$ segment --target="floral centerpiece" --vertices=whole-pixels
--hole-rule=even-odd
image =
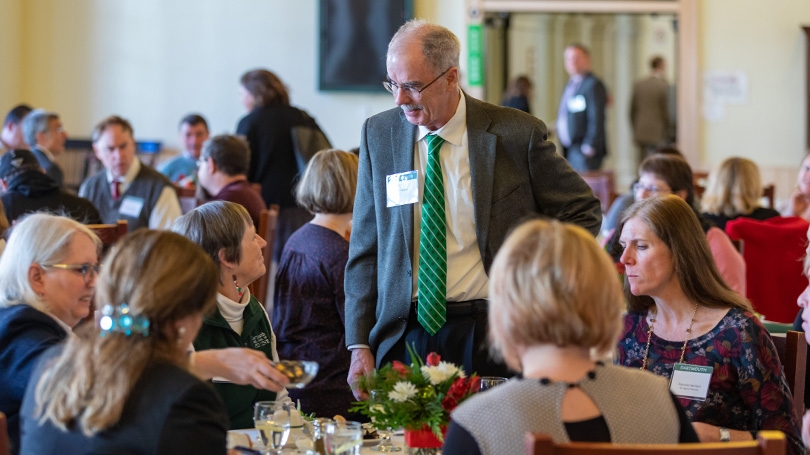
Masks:
[[[408,349],[411,359],[411,365],[407,366],[398,361],[385,365],[369,376],[362,378],[356,386],[367,392],[374,390],[381,391],[382,401],[356,402],[351,411],[358,411],[372,419],[376,427],[404,428],[406,441],[409,447],[436,448],[441,446],[450,418],[450,414],[456,407],[479,389],[480,379],[474,374],[468,378],[463,369],[452,363],[442,361],[438,354],[431,352],[423,362],[408,345]]]

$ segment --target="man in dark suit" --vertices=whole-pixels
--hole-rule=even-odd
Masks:
[[[607,153],[605,129],[605,110],[607,102],[607,93],[604,85],[590,70],[590,53],[585,46],[576,43],[568,46],[564,52],[564,66],[570,77],[562,96],[556,122],[558,138],[563,148],[563,154],[576,171],[581,172],[599,169],[604,158]]]
[[[639,149],[639,164],[648,156],[654,153],[656,149],[667,145],[670,129],[669,106],[669,86],[664,77],[665,71],[665,60],[659,56],[655,56],[650,60],[651,76],[635,84],[632,93],[630,117],[633,129],[633,138]]]
[[[463,93],[459,85],[459,41],[448,29],[415,19],[402,26],[388,46],[386,87],[394,96],[398,107],[367,119],[362,129],[358,183],[349,256],[345,277],[345,322],[347,347],[353,351],[348,383],[383,363],[394,360],[409,362],[406,345],[413,346],[421,357],[434,350],[445,360],[462,365],[468,374],[506,375],[505,367],[489,359],[486,343],[488,282],[487,271],[510,229],[525,219],[544,216],[578,224],[595,234],[601,223],[600,206],[587,184],[575,173],[547,139],[547,127],[536,118],[522,112],[481,102]],[[436,242],[436,232],[443,238]]]
[[[45,172],[60,188],[64,187],[64,173],[60,166],[54,161],[55,157],[64,152],[67,135],[57,114],[40,109],[36,109],[29,113],[22,122],[23,136],[31,151],[37,159],[41,167]]]

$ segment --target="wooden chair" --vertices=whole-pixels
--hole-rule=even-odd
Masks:
[[[197,188],[193,187],[184,187],[173,185],[180,203],[181,209],[183,214],[187,213],[196,207],[198,202],[197,193]]]
[[[793,402],[798,416],[803,416],[805,409],[805,404],[804,400],[805,392],[805,383],[807,356],[807,351],[808,347],[804,332],[799,332],[791,330],[784,334],[771,334],[771,337],[776,347],[788,384],[793,396]]]
[[[116,224],[91,224],[86,226],[99,237],[103,245],[103,252],[105,252],[120,238],[128,233],[128,222],[125,220],[118,220]]]
[[[610,206],[617,196],[615,189],[613,171],[606,170],[600,171],[590,171],[581,173],[582,178],[591,188],[595,196],[600,200],[603,213],[607,213]]]
[[[278,204],[271,204],[269,209],[261,211],[259,225],[259,235],[265,240],[266,244],[263,250],[264,261],[266,269],[266,273],[261,277],[249,286],[251,293],[268,307],[272,296],[268,296],[267,292],[269,285],[269,280],[274,279],[272,275],[271,268],[275,240],[278,222],[278,216],[280,208]]]
[[[555,444],[548,435],[537,433],[527,433],[525,437],[525,455],[532,455],[671,455],[786,455],[786,439],[783,433],[778,431],[760,431],[756,441],[676,444],[624,444],[602,443],[575,443]]]
[[[0,455],[10,455],[10,443],[7,428],[7,419],[4,413],[0,412]]]

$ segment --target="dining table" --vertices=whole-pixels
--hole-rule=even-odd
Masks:
[[[261,451],[264,447],[261,443],[256,429],[229,430],[228,445],[229,449],[238,444],[244,446],[245,437],[250,440],[251,448]],[[292,432],[288,438],[288,442],[284,447],[282,451],[282,455],[307,455],[307,447],[311,440],[301,433]],[[361,455],[365,455],[380,454],[371,448],[379,443],[379,439],[364,440],[361,450]],[[403,449],[397,454],[406,454],[407,451],[402,430],[394,433],[392,440],[393,444]],[[310,453],[316,453],[310,450]]]

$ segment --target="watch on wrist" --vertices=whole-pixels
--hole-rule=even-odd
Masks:
[[[731,437],[729,429],[724,427],[719,427],[719,431],[720,439],[721,442],[729,442],[731,439]]]

